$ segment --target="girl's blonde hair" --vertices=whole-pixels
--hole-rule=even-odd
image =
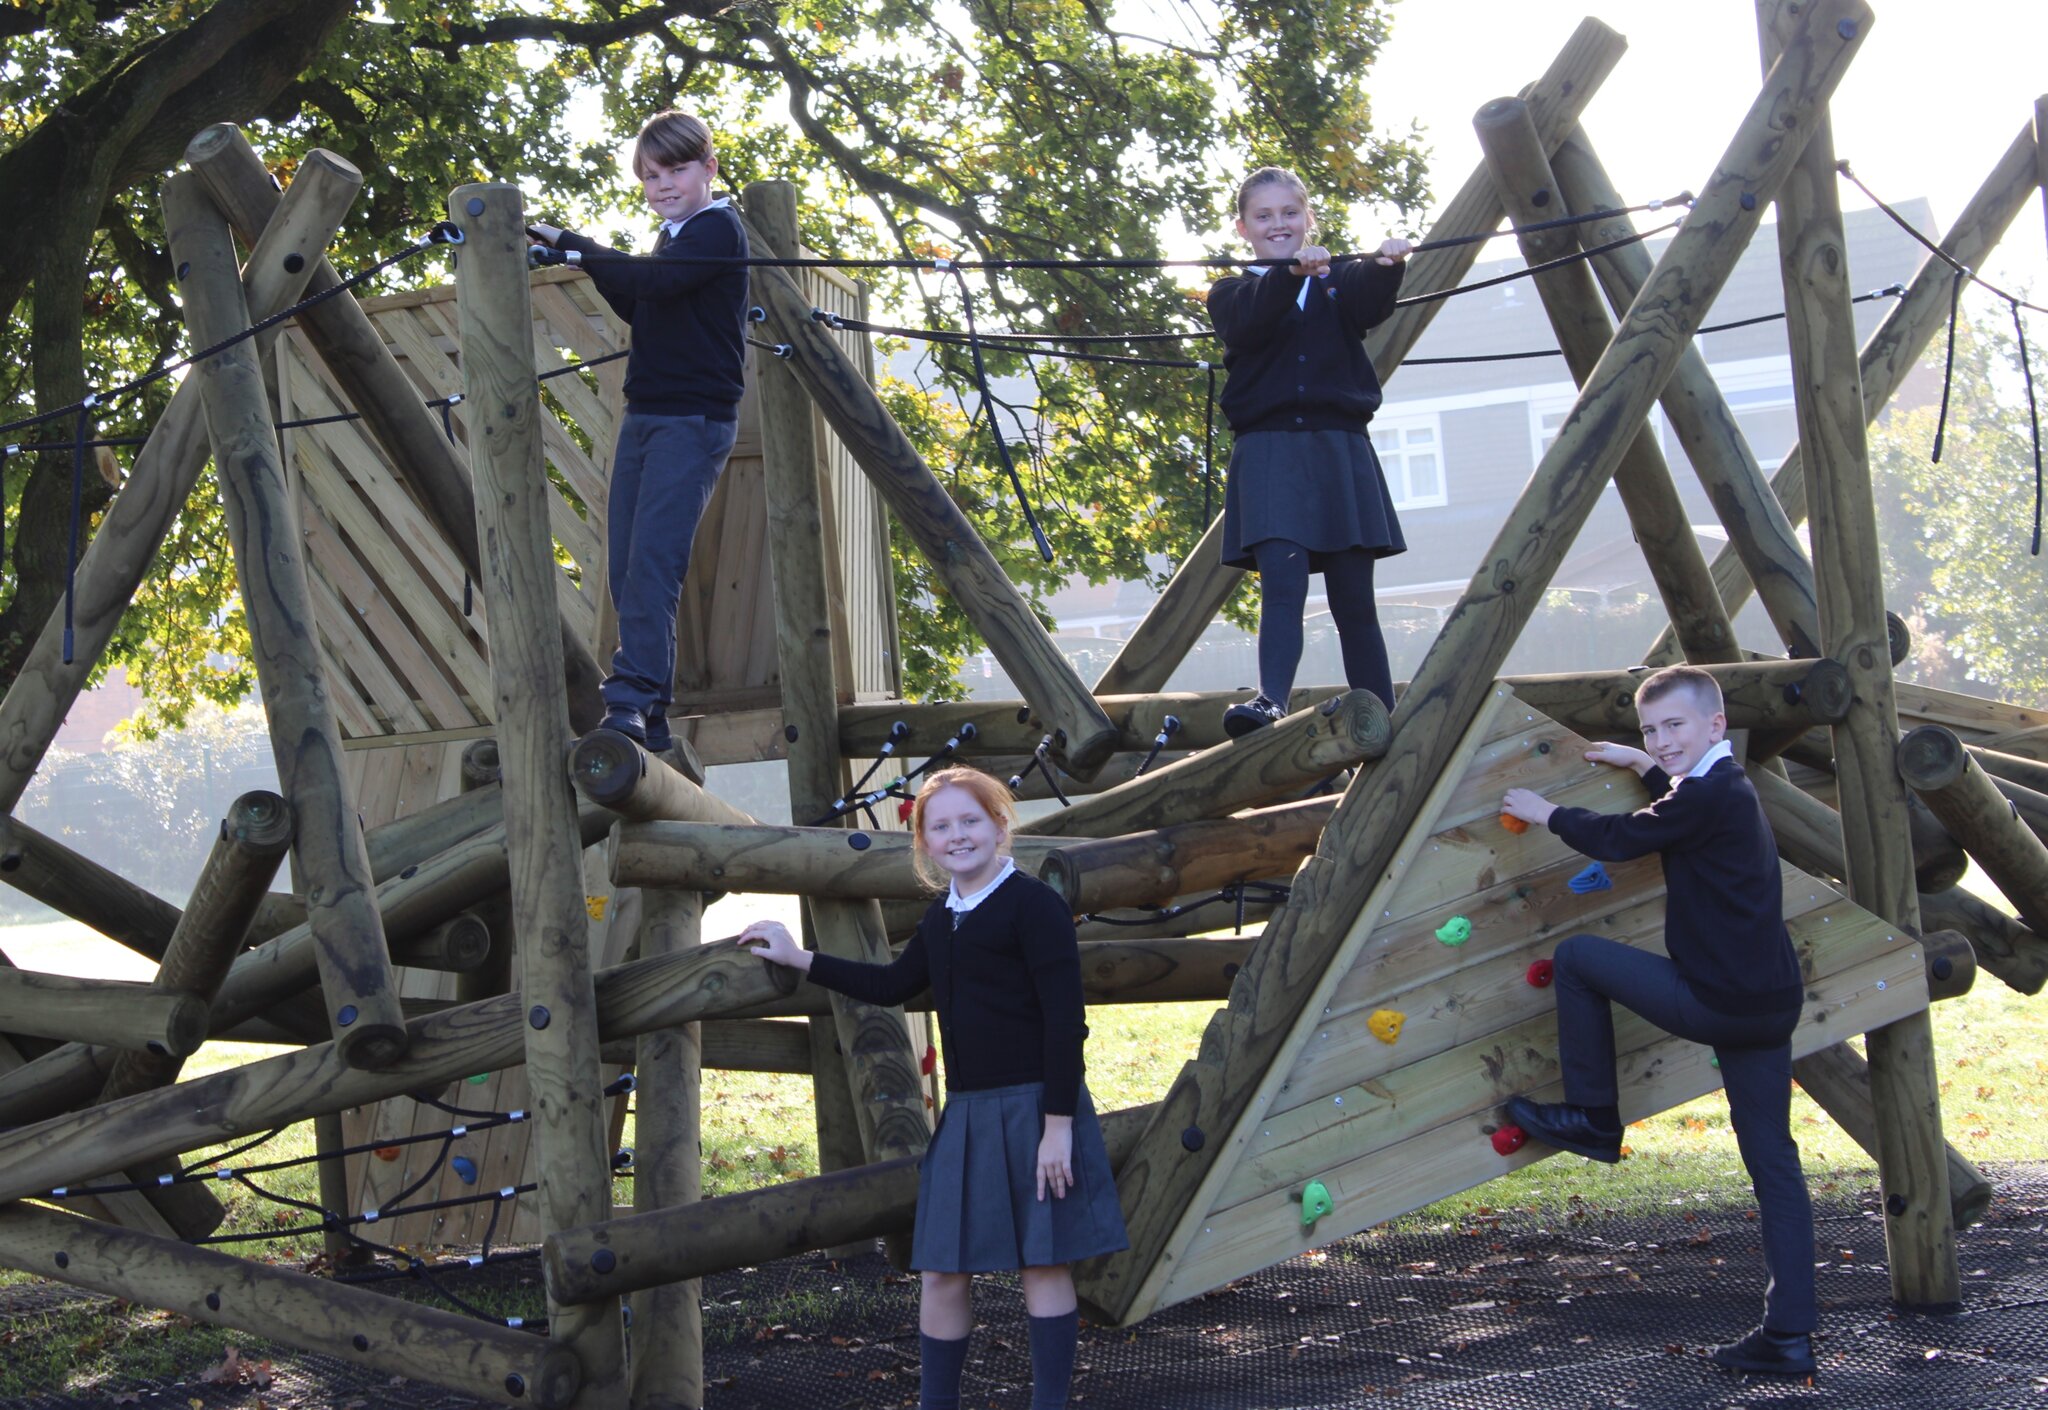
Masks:
[[[920,787],[913,804],[910,822],[913,839],[913,869],[918,878],[935,889],[942,889],[950,880],[933,860],[925,844],[924,823],[928,803],[945,787],[957,787],[967,791],[1002,830],[1003,838],[998,850],[1006,851],[1015,822],[1014,808],[1007,788],[992,777],[975,769],[955,766],[941,770],[928,776]]]
[[[1236,201],[1236,214],[1240,219],[1244,216],[1247,204],[1252,192],[1263,185],[1275,182],[1290,187],[1306,207],[1309,203],[1307,188],[1301,178],[1289,169],[1269,164],[1254,171],[1239,185]]]

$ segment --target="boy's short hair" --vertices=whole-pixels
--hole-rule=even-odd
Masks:
[[[1689,690],[1695,703],[1707,714],[1724,713],[1725,709],[1721,688],[1712,674],[1696,666],[1678,665],[1658,670],[1643,680],[1634,692],[1638,710],[1657,699],[1681,689]]]
[[[636,176],[644,179],[647,166],[653,163],[669,166],[679,166],[712,155],[712,135],[707,125],[694,115],[676,110],[664,110],[653,115],[646,121],[637,137],[633,153],[633,169]]]

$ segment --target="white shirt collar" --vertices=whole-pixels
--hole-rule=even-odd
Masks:
[[[1013,858],[1005,857],[1002,866],[991,881],[971,895],[962,897],[958,890],[956,881],[950,885],[945,904],[949,910],[962,915],[973,909],[990,896],[1016,869]]]
[[[1311,280],[1304,276],[1297,298],[1297,307],[1305,309]],[[1247,272],[1254,275],[1263,277],[1275,266],[1247,266]]]
[[[671,239],[675,238],[689,221],[708,210],[730,206],[730,198],[720,197],[711,201],[680,221],[663,221],[661,227]]]
[[[1694,767],[1679,779],[1703,776],[1720,760],[1733,757],[1732,743],[1725,738],[1713,745]]]

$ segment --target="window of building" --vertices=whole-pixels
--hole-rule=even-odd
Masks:
[[[1371,426],[1371,440],[1379,456],[1397,511],[1446,505],[1448,500],[1439,415],[1432,413],[1376,416]]]

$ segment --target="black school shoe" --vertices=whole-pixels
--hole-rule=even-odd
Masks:
[[[646,720],[641,711],[628,706],[610,705],[597,728],[619,733],[645,748],[648,743],[648,729]],[[665,733],[666,727],[664,720],[663,728]]]
[[[1806,1379],[1813,1377],[1817,1368],[1809,1333],[1781,1333],[1759,1326],[1738,1342],[1713,1348],[1708,1359],[1723,1369],[1744,1374]]]
[[[1621,1132],[1618,1127],[1610,1130],[1595,1123],[1585,1108],[1567,1103],[1538,1103],[1518,1095],[1507,1102],[1504,1109],[1508,1120],[1541,1143],[1604,1163],[1613,1164],[1620,1161]]]
[[[1226,734],[1232,738],[1242,737],[1284,719],[1286,712],[1284,707],[1260,693],[1251,700],[1230,706],[1223,714],[1223,724]]]
[[[666,716],[662,713],[652,713],[644,716],[644,747],[652,754],[666,754],[673,746],[673,736]]]

